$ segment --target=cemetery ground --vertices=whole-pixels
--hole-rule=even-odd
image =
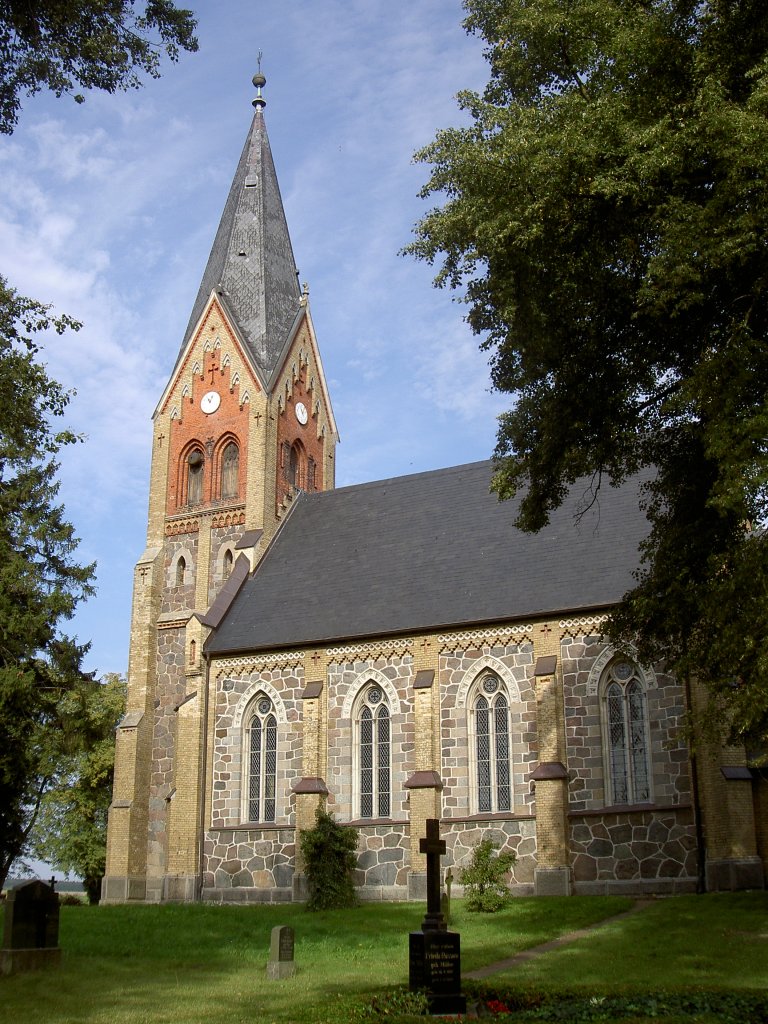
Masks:
[[[60,938],[63,956],[59,969],[0,978],[0,1021],[16,1024],[203,1024],[339,1024],[354,1021],[417,1021],[407,1014],[408,933],[421,927],[424,904],[368,904],[352,910],[311,913],[296,904],[246,907],[201,905],[61,906]],[[650,901],[634,915],[615,917],[634,905],[630,899],[589,897],[515,899],[510,907],[492,916],[467,912],[461,900],[453,900],[451,928],[461,932],[462,972],[473,971],[570,932],[605,921],[584,936],[484,980],[464,982],[469,1005],[498,1020],[645,1022],[664,1020],[669,1024],[768,1021],[768,892],[675,897]],[[272,927],[283,924],[295,928],[296,974],[289,979],[269,980],[266,970]],[[503,1008],[526,1011],[508,1015]]]

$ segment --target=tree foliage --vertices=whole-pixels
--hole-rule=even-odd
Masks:
[[[516,859],[514,852],[510,851],[497,853],[497,848],[492,839],[487,838],[480,841],[473,849],[469,865],[459,873],[459,882],[464,886],[465,904],[468,911],[494,913],[506,906],[512,898],[507,876]]]
[[[31,95],[47,87],[58,96],[72,92],[76,85],[85,89],[96,88],[109,92],[141,86],[141,73],[159,78],[162,53],[177,61],[180,48],[194,52],[198,45],[194,33],[196,22],[191,11],[177,8],[170,0],[146,0],[137,8],[135,0],[37,0],[7,0],[0,8],[0,132],[11,133],[18,120],[22,95]],[[75,100],[82,103],[84,96],[76,93]]]
[[[499,423],[494,487],[502,499],[520,493],[519,527],[540,530],[577,477],[591,477],[598,500],[600,485],[620,483],[643,466],[656,467],[657,476],[644,495],[650,528],[636,585],[611,619],[610,634],[650,663],[664,656],[679,673],[697,672],[732,709],[737,732],[766,735],[768,719],[768,540],[760,528],[767,518],[768,425],[768,7],[759,0],[465,0],[466,28],[485,39],[491,78],[483,94],[461,93],[460,104],[472,120],[467,128],[442,131],[417,157],[433,166],[423,193],[444,200],[418,223],[411,253],[440,265],[437,283],[460,289],[469,307],[468,320],[490,354],[494,387],[515,397]]]
[[[357,829],[340,826],[323,805],[317,809],[315,827],[300,832],[300,848],[309,890],[307,910],[317,910],[352,907],[358,904],[352,876],[356,865],[356,852],[358,841]]]
[[[54,763],[54,773],[41,802],[39,815],[33,829],[31,846],[34,854],[60,870],[81,877],[90,903],[98,902],[106,861],[106,841],[108,809],[111,801],[115,754],[115,729],[125,710],[126,680],[117,673],[108,673],[101,681],[86,681],[80,686],[63,694],[58,706],[61,719],[76,721],[76,741],[63,744]]]
[[[61,624],[72,616],[79,601],[92,592],[93,566],[79,566],[73,557],[78,542],[57,501],[55,452],[77,439],[69,431],[54,431],[50,419],[62,414],[71,396],[47,375],[32,336],[39,331],[77,329],[79,325],[68,316],[52,317],[49,308],[20,296],[0,277],[0,886],[12,862],[22,852],[42,796],[55,772],[58,753],[80,732],[79,720],[66,712],[65,699],[89,681],[80,668],[85,649],[60,631]]]

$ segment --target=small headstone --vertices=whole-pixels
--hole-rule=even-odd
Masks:
[[[461,993],[460,938],[458,932],[449,932],[441,908],[440,885],[440,856],[446,852],[446,844],[439,836],[439,820],[430,818],[426,823],[426,837],[420,840],[420,851],[426,854],[427,868],[427,910],[420,932],[411,932],[409,938],[409,987],[411,991],[423,990],[427,996],[430,1014],[466,1014],[466,999]]]
[[[52,879],[50,885],[38,880],[25,883],[10,890],[6,900],[3,944],[0,950],[0,974],[6,975],[29,970],[41,969],[60,964],[61,950],[58,943],[59,921],[59,902]]]
[[[271,979],[280,979],[293,976],[295,972],[294,953],[294,929],[289,926],[276,926],[271,930],[270,954],[267,966],[267,976]]]

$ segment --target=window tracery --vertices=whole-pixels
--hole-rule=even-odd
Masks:
[[[245,820],[256,822],[274,822],[276,818],[277,733],[277,720],[272,702],[265,693],[261,692],[253,700],[246,728],[245,785]]]
[[[358,816],[362,818],[387,818],[391,816],[391,714],[387,698],[383,690],[376,682],[371,682],[363,689],[358,700],[355,718],[355,745],[357,765],[356,771]]]
[[[491,813],[506,812],[512,810],[511,759],[509,701],[502,680],[494,673],[486,673],[476,683],[469,702],[471,743],[474,773],[474,808],[477,813]]]
[[[609,804],[629,804],[649,802],[651,798],[651,787],[648,730],[647,697],[637,665],[626,658],[615,659],[607,668],[602,678],[602,714],[604,747],[606,767],[606,799]]]

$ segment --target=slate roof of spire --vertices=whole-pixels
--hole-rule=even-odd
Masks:
[[[573,514],[590,504],[590,480],[577,481],[564,505],[552,514],[550,525],[535,535],[516,530],[517,501],[500,502],[489,490],[492,466],[488,461],[318,493],[302,493],[255,572],[246,579],[206,646],[213,653],[285,647],[448,627],[465,626],[603,608],[615,604],[634,583],[632,573],[639,563],[638,545],[650,528],[639,506],[639,478],[633,478],[617,489],[604,484],[595,503],[578,519]]]
[[[235,174],[182,345],[184,349],[213,290],[222,290],[226,309],[235,322],[265,380],[269,380],[300,308],[300,291],[291,243],[261,105],[256,110]]]

